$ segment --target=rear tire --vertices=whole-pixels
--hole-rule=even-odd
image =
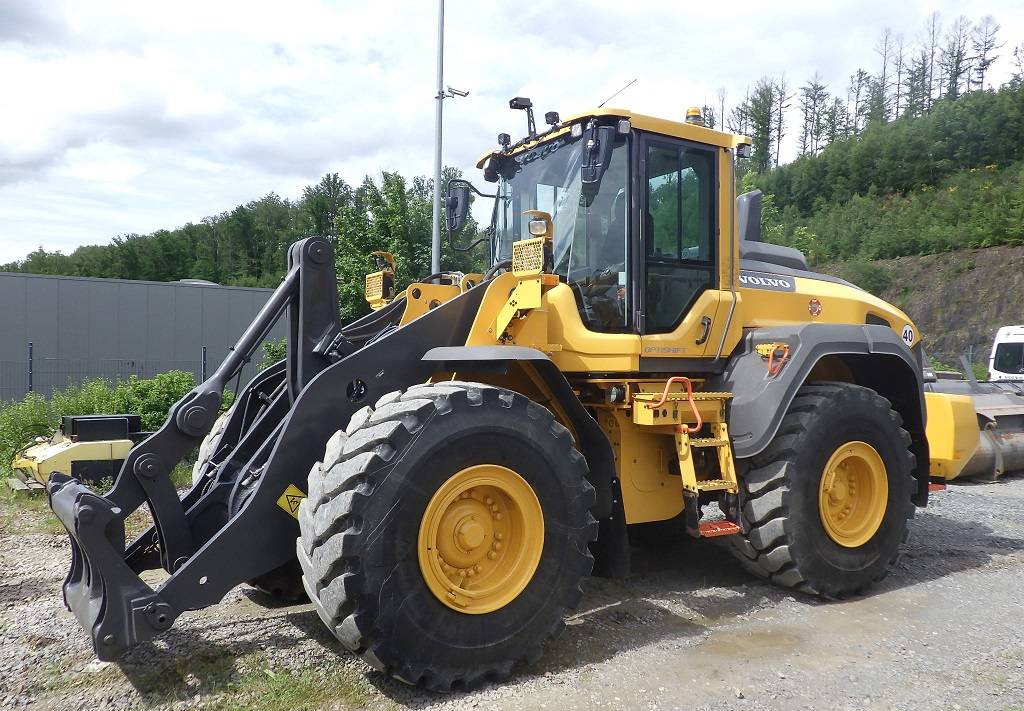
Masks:
[[[322,619],[344,646],[378,669],[405,681],[439,691],[475,686],[485,680],[506,678],[517,665],[539,658],[545,641],[564,627],[563,617],[581,601],[580,580],[590,573],[593,561],[587,546],[597,537],[597,524],[590,512],[596,494],[587,479],[588,470],[569,433],[547,409],[512,391],[473,383],[445,382],[418,386],[384,396],[373,409],[367,407],[355,414],[346,432],[338,432],[327,444],[324,462],[315,464],[309,478],[309,496],[301,503],[298,551],[306,590]],[[514,472],[535,495],[544,529],[530,541],[535,568],[521,579],[521,592],[470,614],[442,601],[422,556],[439,555],[442,548],[425,547],[422,531],[443,518],[432,507],[447,488],[468,470],[485,465]],[[475,490],[454,501],[482,506],[482,494]],[[504,552],[512,548],[509,534]],[[479,530],[472,537],[479,544]]]
[[[198,451],[197,459],[193,466],[191,482],[194,487],[203,476],[203,472],[206,464],[216,451],[233,408],[229,408],[216,419],[210,431],[201,442]]]
[[[305,593],[301,580],[301,571],[295,559],[265,574],[248,581],[248,584],[270,598],[276,603],[289,604],[304,601]],[[196,485],[204,475],[204,470],[208,461],[216,452],[228,421],[233,411],[233,406],[220,415],[215,421],[210,431],[200,444],[197,458],[192,471],[192,486]]]
[[[893,565],[908,534],[907,520],[913,516],[912,493],[917,486],[913,474],[916,459],[909,449],[912,440],[889,401],[867,388],[847,383],[819,383],[802,386],[793,401],[773,441],[763,453],[746,462],[745,471],[740,478],[740,515],[745,533],[730,537],[734,553],[747,570],[778,585],[827,598],[839,598],[865,592],[872,584],[882,579]],[[863,454],[865,462],[876,456],[884,470],[875,467],[875,484],[868,473],[860,481],[860,495],[853,486],[847,491],[845,481],[833,500],[852,502],[848,512],[838,503],[839,516],[829,512],[835,471],[834,463],[850,452]],[[872,468],[855,458],[838,470],[855,479],[855,472]],[[855,526],[859,508],[861,525]]]

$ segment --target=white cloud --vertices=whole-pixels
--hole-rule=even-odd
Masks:
[[[436,4],[422,0],[397,3],[183,1],[161,4],[100,0],[43,4],[0,0],[0,69],[5,95],[0,117],[0,262],[19,258],[38,245],[69,251],[78,245],[195,221],[273,191],[289,197],[330,169],[352,183],[386,168],[410,175],[432,172]],[[724,24],[721,4],[658,0],[645,3],[537,1],[527,5],[447,0],[446,78],[452,86],[472,90],[469,98],[446,101],[445,158],[473,176],[475,159],[493,145],[497,132],[524,133],[525,117],[506,108],[509,96],[531,95],[540,113],[556,108],[565,116],[598,103],[635,76],[639,81],[611,103],[643,112],[678,117],[687,105],[713,102],[719,85],[728,88],[727,110],[760,75],[785,73],[794,88],[818,70],[834,90],[844,92],[848,76],[859,64],[872,71],[875,39],[885,25],[913,39],[928,12],[938,8],[948,20],[961,12],[974,20],[991,13],[1003,24],[1004,56],[1021,37],[1024,21],[1013,2],[867,4],[860,2],[740,3]]]

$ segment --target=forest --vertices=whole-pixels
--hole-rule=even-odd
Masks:
[[[363,277],[374,267],[369,255],[376,250],[388,250],[396,255],[399,282],[407,283],[412,276],[429,274],[433,180],[418,176],[409,181],[396,172],[383,172],[378,180],[368,176],[354,188],[335,173],[325,175],[318,183],[306,187],[298,201],[271,194],[204,220],[172,230],[160,230],[148,235],[131,234],[114,237],[110,244],[81,246],[68,255],[39,248],[20,261],[0,266],[0,271],[161,281],[203,279],[226,285],[275,287],[285,273],[288,246],[296,240],[313,235],[325,236],[335,245],[342,315],[348,319],[368,310],[363,297]],[[485,257],[480,248],[467,253],[455,250],[442,240],[442,260],[447,268],[465,271],[481,271]],[[455,168],[443,169],[442,183],[462,174]],[[471,216],[462,234],[473,235],[478,229]]]
[[[785,76],[760,78],[726,117],[726,128],[754,138],[754,153],[744,166],[742,189],[760,188],[765,194],[764,229],[767,240],[798,247],[815,263],[842,260],[865,260],[949,251],[956,249],[1024,243],[1024,43],[1009,49],[999,36],[1000,24],[989,15],[974,23],[962,15],[946,24],[938,13],[930,14],[912,43],[886,27],[874,47],[874,72],[856,68],[845,91],[833,92],[816,75],[793,91]],[[787,164],[778,162],[783,140],[789,130],[796,130],[798,156]],[[993,68],[1000,59],[1008,79],[996,87],[993,82]],[[705,105],[705,118],[715,121],[716,109]],[[725,115],[723,91],[717,115]],[[788,124],[794,113],[800,118],[794,128]],[[787,111],[795,100],[797,112]]]
[[[805,250],[813,263],[882,258],[1024,242],[1024,44],[1009,46],[1000,36],[1000,24],[989,15],[974,23],[963,15],[948,22],[933,12],[913,34],[883,29],[875,46],[869,69],[855,68],[845,89],[830,89],[817,74],[795,89],[785,75],[759,78],[727,113],[725,88],[719,90],[716,103],[704,105],[704,122],[753,137],[754,155],[741,163],[742,189],[759,188],[765,192],[764,227],[766,239]],[[369,252],[384,249],[397,255],[399,284],[429,272],[430,219],[433,181],[421,176],[409,179],[396,172],[384,172],[353,187],[334,172],[305,188],[296,200],[269,195],[214,216],[170,230],[115,236],[109,244],[83,246],[68,255],[39,248],[20,261],[0,266],[4,271],[166,281],[192,277],[230,285],[274,286],[284,274],[287,245],[308,235],[324,235],[336,245],[342,311],[346,318],[365,312],[361,280],[370,267]],[[467,271],[480,270],[485,256],[480,248],[466,254],[444,245],[442,260],[446,267]],[[788,163],[779,161],[785,136],[795,130],[798,156]],[[445,168],[444,180],[460,175],[456,168]],[[994,86],[993,77],[1001,67],[1004,82]],[[473,222],[462,233],[469,236],[479,229]]]

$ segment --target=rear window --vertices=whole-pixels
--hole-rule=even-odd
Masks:
[[[993,363],[993,369],[1001,373],[1016,374],[1024,374],[1024,343],[1002,343],[997,346]]]

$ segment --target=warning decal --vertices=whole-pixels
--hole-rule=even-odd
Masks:
[[[306,494],[304,493],[294,485],[290,484],[284,491],[277,501],[278,506],[297,519],[298,517],[299,506],[302,500],[306,498]]]

